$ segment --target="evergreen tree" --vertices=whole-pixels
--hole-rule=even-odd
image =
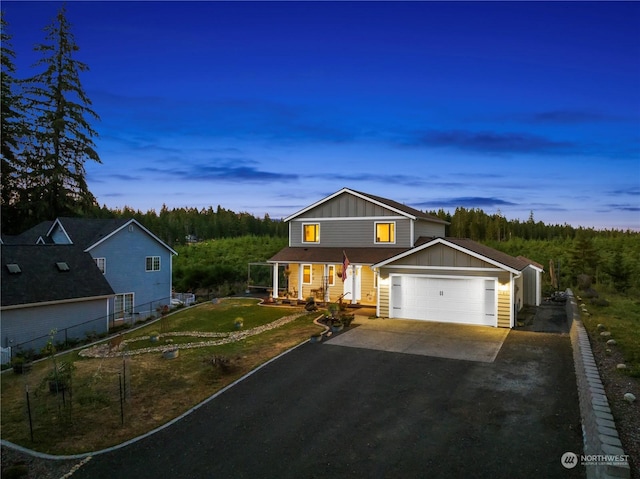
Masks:
[[[97,134],[86,118],[99,119],[97,114],[90,108],[91,102],[83,90],[80,81],[80,72],[88,71],[88,66],[73,57],[79,48],[76,44],[63,5],[51,25],[46,28],[46,42],[34,48],[44,56],[37,62],[36,67],[44,67],[44,71],[26,81],[25,94],[33,114],[32,123],[33,137],[24,152],[28,175],[27,198],[30,206],[28,214],[32,223],[65,215],[76,216],[97,209],[97,204],[86,183],[85,162],[89,160],[101,163],[93,141]]]
[[[20,190],[21,186],[20,175],[22,171],[21,163],[19,154],[21,141],[26,131],[25,124],[25,106],[19,91],[19,82],[15,77],[15,67],[13,61],[15,54],[10,44],[11,37],[7,32],[7,25],[2,11],[1,22],[1,45],[0,49],[1,63],[1,131],[0,135],[1,145],[1,170],[2,174],[1,191],[2,219],[2,231],[7,234],[14,234],[21,231],[22,224],[17,206],[21,198]]]

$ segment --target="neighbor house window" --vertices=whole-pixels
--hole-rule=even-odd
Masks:
[[[385,223],[379,222],[381,223],[375,223],[375,243],[395,243],[395,222]]]
[[[160,271],[160,256],[148,256],[150,257],[146,257],[146,271]]]
[[[303,265],[303,284],[311,284],[312,282],[312,265],[308,264],[307,265]]]
[[[106,258],[94,258],[96,264],[101,273],[105,274],[106,272]]]
[[[134,297],[134,293],[126,293],[124,294],[119,294],[115,296],[114,307],[114,318],[117,320],[126,318],[130,318],[133,312]]]
[[[328,268],[328,284],[329,286],[333,286],[335,283],[335,265],[329,265]]]
[[[303,243],[320,243],[320,224],[303,224]]]

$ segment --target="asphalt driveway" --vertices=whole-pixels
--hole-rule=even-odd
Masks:
[[[332,478],[351,477],[390,478],[489,478],[584,478],[584,468],[564,469],[559,459],[564,452],[582,453],[582,437],[570,342],[567,335],[510,331],[493,362],[477,362],[333,345],[307,343],[271,363],[172,426],[124,448],[96,456],[73,475],[74,479],[129,478]]]

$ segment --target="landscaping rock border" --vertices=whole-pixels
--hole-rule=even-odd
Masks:
[[[587,479],[630,478],[630,467],[627,461],[611,464],[599,459],[608,456],[625,456],[615,423],[593,354],[587,331],[581,321],[577,302],[572,291],[568,288],[567,293],[566,309],[567,319],[571,322],[570,335],[573,352],[579,399],[582,424],[584,448],[584,455],[588,457],[595,457],[596,464],[586,466]]]

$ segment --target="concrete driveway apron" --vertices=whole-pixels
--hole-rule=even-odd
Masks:
[[[350,329],[329,340],[326,344],[436,357],[452,359],[486,362],[493,362],[509,332],[508,329],[456,324],[395,319],[368,319],[359,315]]]

